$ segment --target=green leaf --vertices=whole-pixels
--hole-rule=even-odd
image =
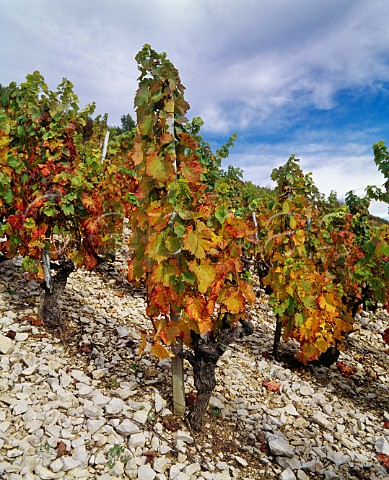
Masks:
[[[310,295],[306,297],[301,298],[305,308],[309,310],[316,308],[316,299],[314,296]]]
[[[176,233],[177,237],[182,238],[184,235],[186,230],[184,225],[175,223],[174,226],[174,232]]]
[[[193,284],[194,284],[195,280],[195,277],[193,273],[189,271],[186,271],[182,273],[183,280],[188,283]]]
[[[45,215],[49,217],[54,217],[57,215],[57,211],[55,207],[53,206],[44,206],[41,210],[41,212]]]
[[[386,262],[384,269],[384,273],[386,279],[387,277],[389,280],[389,262]]]
[[[19,158],[16,158],[12,156],[11,155],[8,159],[8,163],[11,168],[16,169],[20,166],[21,162],[20,162]]]
[[[74,215],[75,211],[74,210],[74,206],[71,204],[62,204],[61,207],[61,209],[66,216],[69,216]]]
[[[145,116],[141,121],[139,125],[139,128],[142,135],[146,135],[150,137],[152,137],[153,131],[153,121],[151,116]]]
[[[3,197],[6,204],[11,204],[13,199],[13,194],[11,190],[9,189],[7,189]]]
[[[299,313],[296,313],[294,318],[295,320],[295,325],[298,327],[304,324],[305,319],[304,318],[303,314]]]
[[[218,221],[222,224],[224,223],[224,222],[228,217],[228,209],[226,205],[221,205],[217,207],[215,211],[215,215]]]
[[[147,105],[149,101],[149,90],[148,85],[144,84],[142,85],[141,85],[136,93],[136,94],[134,102],[135,106],[138,106]]]

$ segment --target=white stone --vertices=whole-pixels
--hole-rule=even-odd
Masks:
[[[209,403],[210,407],[215,408],[221,409],[225,408],[225,406],[222,401],[217,398],[213,396],[212,396]]]
[[[146,440],[144,432],[140,432],[142,433],[137,433],[133,434],[129,437],[128,444],[129,447],[144,447]]]
[[[33,365],[21,371],[21,375],[25,376],[29,376],[34,375],[38,368],[38,365]]]
[[[50,465],[50,470],[51,470],[55,473],[56,473],[62,470],[63,466],[63,462],[61,458],[57,458],[57,459],[53,461]]]
[[[37,358],[33,353],[27,352],[22,354],[22,361],[27,365],[25,366],[30,367],[37,364]]]
[[[181,463],[176,463],[170,467],[169,474],[169,479],[175,479],[185,466],[185,464]]]
[[[105,407],[105,410],[107,414],[118,414],[122,412],[124,404],[123,400],[122,400],[118,398],[112,398],[109,402]]]
[[[92,387],[88,385],[86,385],[82,383],[77,383],[76,387],[78,391],[78,395],[81,397],[92,397],[93,391],[94,391]]]
[[[143,425],[147,423],[148,417],[149,412],[145,409],[143,410],[139,410],[135,412],[133,416],[133,420]]]
[[[286,469],[291,468],[289,469],[296,470],[301,469],[301,464],[300,460],[296,457],[295,456],[290,458],[283,456],[285,457],[277,456],[276,459],[277,463],[282,467]]]
[[[184,468],[184,473],[190,477],[191,479],[193,476],[193,475],[201,470],[201,466],[198,462],[189,465]],[[247,464],[246,465],[247,467]]]
[[[309,478],[303,470],[298,470],[297,473],[297,479],[302,480],[310,480],[310,476]]]
[[[156,472],[160,473],[164,473],[168,468],[171,463],[170,459],[169,459],[165,457],[158,457],[154,459],[153,468]]]
[[[293,404],[289,404],[285,406],[283,410],[284,412],[292,416],[299,416],[299,414],[294,405]]]
[[[40,464],[39,464],[35,466],[35,472],[41,480],[50,480],[55,479],[57,478],[57,474],[51,471],[47,468],[44,466]]]
[[[107,369],[97,369],[92,371],[92,375],[94,379],[99,380],[105,376],[107,372]]]
[[[121,434],[127,436],[140,432],[140,430],[138,426],[130,420],[129,419],[125,419],[124,421],[119,424],[116,428],[117,431]]]
[[[146,464],[139,467],[137,472],[138,478],[138,479],[145,480],[154,480],[156,476],[156,472],[151,468],[150,464]]]
[[[283,471],[279,477],[279,480],[296,480],[296,477],[293,472],[290,468],[287,468],[287,469]]]
[[[180,472],[175,478],[175,480],[191,480],[191,477],[185,473],[184,472]],[[216,476],[213,478],[217,478]],[[230,478],[229,476],[228,478]]]
[[[81,463],[80,460],[76,459],[72,457],[63,456],[62,458],[61,456],[63,463],[63,469],[65,472],[71,470],[72,470],[80,466]]]
[[[87,385],[90,385],[91,381],[90,377],[86,376],[81,370],[77,370],[75,369],[70,371],[70,375],[78,382],[83,383]]]
[[[29,405],[27,401],[25,400],[21,400],[16,402],[15,403],[13,406],[13,411],[14,415],[19,415],[24,413],[28,411],[29,407]]]
[[[9,338],[1,334],[0,335],[0,353],[3,354],[8,355],[14,352],[15,348],[14,342]]]
[[[15,336],[15,341],[22,342],[28,339],[28,333],[22,332],[17,332]]]
[[[188,444],[193,444],[194,440],[193,437],[186,432],[184,431],[178,430],[176,433],[176,439],[179,440],[180,440]]]
[[[389,455],[389,443],[386,438],[382,437],[378,437],[375,443],[375,447],[377,452],[380,453],[387,455]]]
[[[268,443],[268,444],[271,451],[274,455],[279,456],[293,457],[294,455],[294,448],[285,440],[281,438],[275,437],[271,437]]]
[[[91,398],[94,405],[101,407],[103,407],[105,406],[110,402],[111,398],[111,397],[105,395],[99,390],[98,390],[93,393]]]
[[[156,413],[158,413],[165,408],[167,403],[166,402],[160,394],[156,393],[155,394],[154,398],[155,404],[155,409]]]
[[[341,452],[332,451],[327,454],[328,459],[334,463],[335,463],[336,466],[339,466],[345,463],[347,463],[351,461],[351,459],[349,455],[345,455]]]
[[[242,467],[246,467],[248,464],[248,462],[243,458],[239,456],[235,455],[235,459],[239,465],[244,466]]]
[[[127,328],[123,326],[120,326],[116,328],[116,330],[120,339],[121,338],[127,337],[129,336],[129,332]]]
[[[95,418],[102,417],[104,413],[101,407],[99,407],[93,404],[93,402],[86,400],[84,404],[83,410],[86,417],[92,419],[90,418]]]
[[[318,411],[313,414],[312,419],[313,422],[329,430],[331,430],[334,428],[333,427],[328,418],[328,417],[319,411]]]

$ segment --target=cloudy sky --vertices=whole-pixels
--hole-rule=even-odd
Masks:
[[[68,0],[0,0],[0,83],[6,85],[12,81],[22,82],[28,73],[39,70],[52,90],[65,77],[72,81],[82,106],[95,100],[98,113],[108,113],[110,125],[119,125],[121,115],[131,113],[134,117],[133,102],[138,74],[135,56],[146,42],[159,52],[165,52],[178,69],[191,107],[188,117],[201,116],[204,121],[203,136],[216,149],[236,131],[238,138],[227,163],[242,168],[246,178],[260,185],[271,185],[270,173],[295,153],[305,172],[311,172],[319,190],[326,194],[335,189],[341,199],[349,189],[362,196],[368,184],[382,185],[384,179],[375,166],[371,145],[383,139],[389,145],[389,10],[387,0]],[[387,206],[374,203],[371,212],[388,218]]]

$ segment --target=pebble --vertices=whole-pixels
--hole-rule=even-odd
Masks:
[[[283,471],[279,477],[279,480],[296,480],[296,477],[291,469],[292,468],[287,468],[287,469]]]
[[[0,335],[0,353],[5,355],[9,355],[14,352],[15,348],[15,345],[13,341],[9,338],[1,334]]]
[[[273,455],[278,456],[293,457],[294,455],[294,448],[284,439],[279,437],[273,436],[271,436],[268,442],[268,445]]]

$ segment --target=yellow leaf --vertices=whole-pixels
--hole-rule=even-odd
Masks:
[[[147,343],[146,342],[146,333],[142,332],[141,335],[141,343],[138,350],[138,354],[139,358],[141,356],[143,352],[146,347]]]
[[[207,227],[202,221],[197,221],[195,231],[191,225],[186,232],[184,239],[184,248],[197,258],[201,259],[205,258],[207,253],[211,253],[216,252],[215,248],[220,244],[220,238],[214,234],[212,230]]]
[[[320,351],[320,352],[324,353],[328,349],[328,345],[324,338],[322,336],[318,336],[320,337],[316,340],[315,345]]]
[[[159,343],[156,343],[152,345],[150,350],[152,354],[153,354],[159,358],[160,359],[164,359],[168,357],[173,357],[174,355],[165,347]]]
[[[231,313],[237,313],[242,312],[245,308],[245,299],[242,293],[238,291],[229,291],[225,299],[223,301],[223,305],[228,308],[226,309]]]
[[[334,313],[336,312],[336,308],[333,303],[334,302],[334,298],[328,293],[323,293],[325,294],[320,295],[317,300],[319,306],[322,310],[326,310],[327,312]]]
[[[178,266],[174,263],[175,261],[171,259],[160,262],[154,269],[152,273],[151,272],[150,280],[155,283],[164,285],[166,287],[170,287],[170,278],[179,274],[179,270]]]
[[[194,260],[188,263],[188,269],[194,273],[198,282],[198,286],[200,293],[205,293],[210,286],[211,286],[214,281],[216,275],[216,271],[215,266],[211,264],[210,260],[201,260],[199,264],[196,260]]]

